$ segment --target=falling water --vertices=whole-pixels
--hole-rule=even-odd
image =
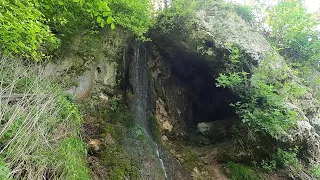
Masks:
[[[135,97],[132,108],[133,108],[135,118],[139,124],[143,129],[145,135],[149,141],[151,146],[153,146],[154,152],[156,154],[162,169],[164,173],[165,178],[168,179],[163,160],[162,160],[160,152],[158,146],[152,139],[149,135],[150,130],[149,127],[149,122],[151,113],[150,106],[151,108],[150,98],[149,83],[148,79],[147,60],[147,51],[145,45],[141,43],[137,42],[134,49],[134,55],[133,59],[131,63],[130,72],[130,83],[132,86]]]
[[[150,110],[149,101],[149,89],[147,71],[147,60],[146,49],[144,45],[140,43],[137,42],[134,51],[134,56],[133,60],[131,64],[131,70],[130,75],[131,79],[131,84],[133,88],[135,99],[134,106],[133,106],[136,119],[140,125],[141,126],[147,131],[149,131],[148,123]]]

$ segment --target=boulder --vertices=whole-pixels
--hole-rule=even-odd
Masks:
[[[237,120],[229,119],[221,119],[223,120],[218,120],[211,122],[202,122],[197,124],[197,130],[203,135],[210,140],[211,143],[215,143],[224,142],[231,139],[232,137],[232,132],[231,128],[232,126],[236,121]]]

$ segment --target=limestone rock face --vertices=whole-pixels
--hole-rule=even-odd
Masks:
[[[319,143],[320,136],[316,132],[313,126],[307,121],[298,121],[296,125],[296,128],[292,129],[287,133],[281,137],[280,141],[284,143],[303,147],[306,149],[307,157],[309,157],[311,161],[320,162],[320,141]]]
[[[221,64],[226,58],[228,52],[232,44],[236,44],[247,56],[249,61],[247,65],[250,68],[259,64],[272,49],[266,39],[237,15],[229,10],[216,6],[209,9],[203,10],[198,10],[196,13],[196,17],[191,21],[190,25],[183,26],[182,29],[177,30],[173,30],[168,33],[163,33],[161,31],[155,31],[152,35],[155,42],[160,48],[172,56],[183,53],[197,56],[209,63],[213,71],[217,72],[221,71]]]
[[[64,84],[68,90],[69,93],[75,94],[77,98],[82,99],[88,97],[91,91],[100,92],[102,88],[107,94],[112,94],[116,86],[119,85],[118,79],[122,74],[121,70],[123,67],[125,53],[129,43],[128,42],[131,38],[126,31],[120,29],[116,31],[107,31],[95,36],[90,36],[88,37],[79,35],[74,38],[71,45],[68,49],[62,50],[64,54],[62,59],[55,59],[46,65],[46,71],[47,75],[65,76]]]
[[[195,21],[196,23],[195,28],[191,30],[191,40],[198,43],[188,47],[192,48],[196,48],[201,55],[205,55],[209,58],[211,53],[214,54],[210,46],[210,41],[214,45],[219,48],[228,48],[229,45],[234,43],[240,46],[242,50],[246,53],[255,61],[259,61],[263,59],[266,53],[267,53],[271,50],[271,46],[269,44],[262,35],[257,32],[251,27],[246,24],[240,17],[234,14],[222,10],[215,6],[212,10],[208,11],[201,10],[196,13],[196,17]]]
[[[165,62],[170,65],[171,70],[168,78],[166,73],[162,73],[161,67],[154,71],[154,79],[168,79],[172,76],[179,73],[184,75],[182,77],[186,79],[191,77],[187,72],[197,68],[196,65],[201,64],[202,71],[208,71],[215,79],[219,73],[223,72],[227,68],[223,65],[227,60],[230,53],[231,45],[235,44],[246,57],[244,68],[253,74],[262,66],[268,66],[272,69],[277,69],[281,68],[291,81],[297,84],[301,85],[300,79],[296,77],[290,68],[279,54],[275,52],[265,38],[257,32],[236,14],[217,6],[196,11],[196,16],[190,23],[185,25],[180,29],[175,29],[167,33],[157,30],[152,33],[153,42],[162,56],[166,58]],[[278,142],[280,144],[303,145],[308,156],[312,159],[319,162],[320,154],[319,146],[320,142],[319,134],[320,132],[320,113],[318,100],[313,97],[312,90],[305,88],[309,91],[302,96],[292,98],[287,100],[293,110],[299,113],[300,117],[297,121],[297,125],[280,138]],[[198,124],[198,130],[203,133],[208,133],[213,125],[209,123],[202,124]],[[160,84],[160,88],[166,98],[174,94],[169,92],[168,82],[163,85]],[[185,100],[190,99],[189,93],[191,88],[201,88],[198,86],[190,87],[186,93],[183,90],[181,96],[174,95]],[[172,111],[176,109],[172,104],[162,96],[162,98],[165,103],[165,107]],[[193,69],[184,69],[185,64],[193,63]],[[270,65],[267,60],[271,54],[275,60]],[[189,113],[192,109],[193,104],[190,105],[184,104]],[[187,122],[192,120],[186,118],[182,118],[181,121]],[[193,77],[198,75],[190,73]],[[192,119],[194,114],[190,112]],[[179,87],[178,82],[174,85]],[[181,114],[184,115],[183,109]]]

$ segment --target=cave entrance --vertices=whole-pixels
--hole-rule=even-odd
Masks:
[[[184,85],[187,88],[189,100],[188,100],[192,105],[193,116],[191,124],[194,126],[202,122],[211,122],[221,120],[233,119],[237,117],[235,112],[235,108],[230,106],[231,103],[236,103],[239,99],[230,89],[226,88],[220,88],[216,87],[216,83],[217,83],[215,79],[218,75],[218,73],[213,71],[209,64],[203,60],[195,55],[185,54],[176,58],[172,61],[172,75],[176,76]]]
[[[188,94],[189,111],[192,111],[192,118],[189,118],[186,123],[187,127],[187,133],[198,132],[203,135],[204,135],[210,139],[210,143],[223,142],[231,138],[232,134],[231,128],[238,119],[235,110],[235,108],[230,106],[231,103],[235,103],[240,99],[229,88],[220,88],[216,87],[216,79],[219,73],[219,69],[211,68],[214,67],[210,62],[206,62],[198,56],[186,53],[181,53],[181,55],[174,57],[169,57],[171,65],[171,74],[182,83]]]

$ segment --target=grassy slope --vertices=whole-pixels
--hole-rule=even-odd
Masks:
[[[77,179],[85,180],[90,179],[89,172],[85,159],[86,155],[86,147],[80,137],[80,129],[82,124],[82,120],[77,108],[72,102],[72,97],[65,94],[62,88],[58,85],[59,81],[50,77],[44,75],[44,70],[38,65],[31,65],[25,66],[20,59],[0,58],[0,160],[0,179],[44,179],[66,179],[70,180]]]

